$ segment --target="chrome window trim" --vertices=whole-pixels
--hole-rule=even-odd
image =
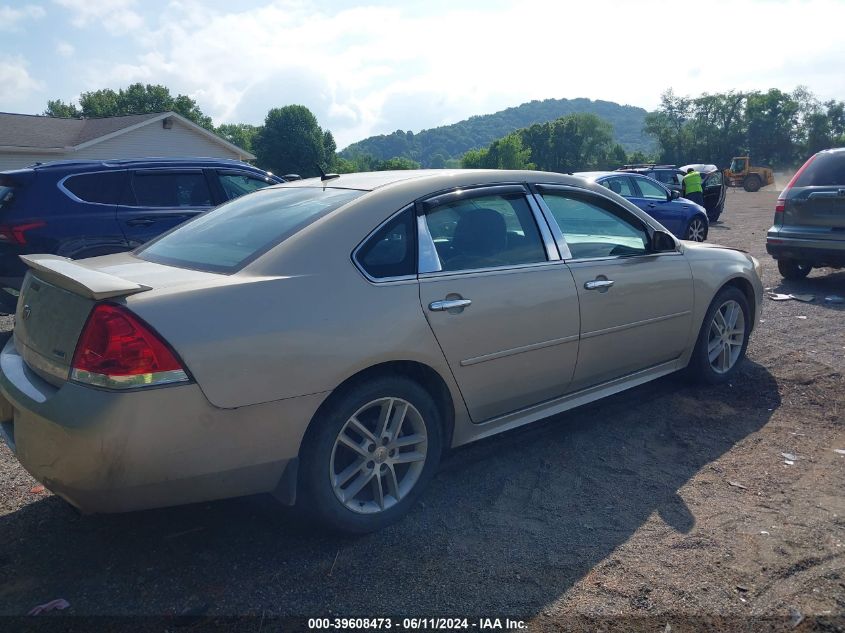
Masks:
[[[56,185],[60,191],[76,203],[89,204],[108,207],[115,207],[120,205],[120,201],[113,203],[104,203],[87,201],[80,198],[66,187],[65,183],[68,179],[79,176],[99,174],[102,173],[113,173],[126,172],[128,176],[129,169],[113,169],[109,170],[101,170],[81,172],[67,175],[59,180]]]
[[[548,261],[556,261],[562,258],[560,247],[552,233],[546,212],[542,208],[539,202],[533,194],[529,192],[525,195],[530,207],[546,250]]]
[[[419,280],[464,275],[488,274],[504,272],[517,272],[524,269],[554,266],[562,266],[566,264],[563,260],[558,260],[493,267],[471,269],[452,271],[444,271],[425,273],[420,273]]]
[[[535,199],[535,203],[540,210],[546,223],[550,229],[551,236],[555,243],[561,259],[568,260],[572,258],[571,252],[560,228],[553,216],[550,209],[543,198],[539,191],[531,197]]]
[[[430,273],[437,273],[442,271],[442,265],[427,223],[425,213],[416,214],[418,243],[418,275],[422,275]]]
[[[416,273],[407,275],[377,278],[370,275],[364,268],[358,259],[358,253],[369,240],[373,236],[385,226],[407,211],[414,212],[414,203],[406,206],[394,213],[366,235],[359,243],[351,253],[351,259],[355,267],[369,283],[377,284],[416,281],[417,277]]]

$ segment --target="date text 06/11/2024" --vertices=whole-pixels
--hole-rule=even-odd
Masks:
[[[371,630],[375,629],[407,631],[424,630],[472,630],[483,631],[506,630],[522,630],[527,629],[527,623],[521,619],[499,618],[436,618],[432,617],[424,618],[382,618],[378,617],[368,618],[359,617],[351,618],[335,617],[331,618],[309,618],[307,624],[309,630],[349,630],[362,629]]]

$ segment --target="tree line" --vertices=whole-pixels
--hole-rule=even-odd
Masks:
[[[625,163],[656,162],[675,164],[712,163],[725,168],[733,156],[750,153],[753,162],[778,167],[793,166],[823,148],[845,146],[845,102],[832,100],[822,102],[807,89],[801,86],[789,94],[777,89],[760,92],[705,93],[697,97],[678,96],[670,89],[663,93],[657,110],[644,116],[643,131],[656,141],[656,151],[648,153],[639,150],[629,153],[615,140],[613,124],[593,113],[578,112],[511,131],[483,148],[468,150],[459,157],[444,158],[445,152],[427,156],[425,166],[446,167],[533,169],[562,172],[613,169]],[[278,174],[297,173],[304,177],[319,175],[319,170],[345,172],[419,168],[422,161],[407,156],[407,145],[415,140],[413,134],[398,131],[391,136],[396,154],[387,158],[383,152],[390,144],[381,143],[378,157],[363,150],[367,143],[355,144],[339,155],[332,132],[322,129],[313,113],[304,105],[291,105],[270,109],[262,125],[224,124],[216,127],[193,98],[179,94],[174,97],[166,86],[136,83],[119,90],[106,89],[82,93],[77,104],[54,100],[48,101],[45,115],[61,117],[100,117],[173,111],[257,156],[257,165]]]
[[[658,110],[646,115],[644,130],[658,142],[656,161],[675,164],[712,163],[725,168],[733,156],[751,154],[752,163],[767,164],[775,168],[795,166],[819,150],[845,145],[845,102],[833,100],[822,102],[804,86],[789,93],[776,89],[748,92],[705,93],[697,97],[678,96],[671,90],[663,92]]]
[[[215,127],[210,117],[204,114],[195,100],[185,95],[173,96],[166,86],[136,83],[119,90],[106,89],[82,93],[77,104],[54,100],[49,100],[44,115],[57,117],[92,118],[173,111],[240,147],[255,154],[257,165],[279,175],[294,173],[307,177],[319,175],[319,169],[332,170],[336,164],[336,143],[331,132],[320,127],[314,114],[304,105],[291,105],[271,109],[267,114],[263,125],[237,124],[225,124]]]

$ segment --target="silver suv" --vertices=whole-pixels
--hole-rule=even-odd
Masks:
[[[780,273],[786,279],[803,279],[815,267],[829,267],[840,268],[845,266],[845,148],[821,151],[810,158],[798,171],[778,198],[776,205],[773,225],[767,233],[767,252],[777,260]]]

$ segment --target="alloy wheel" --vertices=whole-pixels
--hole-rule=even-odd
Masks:
[[[425,463],[428,445],[426,426],[419,411],[409,402],[400,398],[380,398],[364,405],[348,419],[335,440],[329,466],[329,477],[335,495],[346,507],[354,512],[368,514],[382,512],[397,504],[411,491],[421,476]]]
[[[690,223],[688,227],[686,239],[698,242],[703,242],[706,237],[706,228],[702,220],[698,218],[694,218]]]
[[[742,351],[745,338],[745,317],[742,309],[738,302],[733,300],[728,300],[719,307],[714,314],[708,334],[707,354],[710,365],[714,372],[721,374],[727,373],[736,363]]]

